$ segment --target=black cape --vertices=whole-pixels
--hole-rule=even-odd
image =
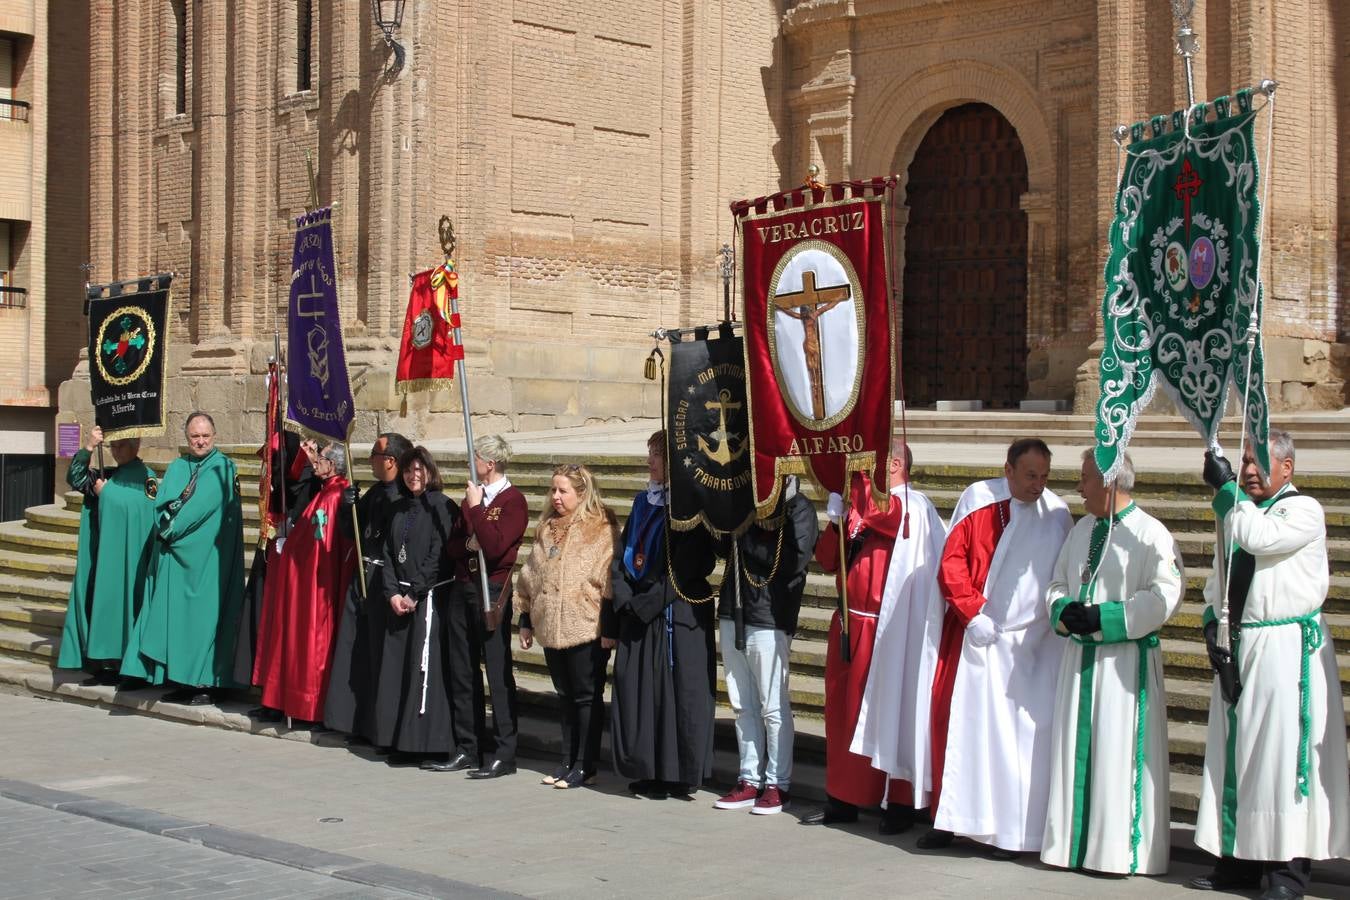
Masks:
[[[257,633],[261,617],[268,559],[279,555],[275,540],[267,540],[257,547],[247,578],[237,632],[234,661],[234,680],[240,685],[251,685],[257,646]],[[291,479],[282,468],[282,453],[275,452],[272,459],[270,502],[272,509],[281,509],[283,491],[285,497],[286,521],[280,528],[280,535],[284,536],[319,490],[322,483],[306,463],[298,479]],[[301,453],[299,435],[286,431],[286,468]]]
[[[602,627],[606,634],[617,638],[611,710],[611,739],[616,770],[627,778],[684,784],[695,788],[711,774],[715,704],[715,598],[707,580],[716,561],[714,542],[703,528],[669,534],[669,544],[679,588],[688,598],[710,598],[704,603],[691,603],[678,596],[667,576],[665,541],[658,541],[658,550],[639,581],[631,579],[620,552],[612,564],[613,611]],[[621,547],[628,544],[633,517],[624,529]]]
[[[383,582],[381,564],[384,535],[392,509],[401,496],[398,480],[376,483],[359,498],[355,507],[361,531],[361,551],[365,559],[366,596],[364,600],[355,577],[347,591],[335,641],[323,719],[327,728],[371,739],[374,732],[374,674],[379,668],[388,604],[382,600]],[[355,531],[350,516],[344,516],[340,526],[344,534],[349,536]]]
[[[374,682],[372,686],[373,722],[367,737],[373,744],[406,753],[447,754],[452,746],[451,711],[447,658],[448,638],[445,611],[449,598],[450,564],[442,551],[459,513],[457,505],[438,491],[427,491],[418,498],[403,494],[394,502],[381,545],[380,589],[370,602],[384,604],[380,615],[383,628],[373,637]],[[409,595],[417,601],[417,608],[408,615],[394,615],[388,606],[388,598],[395,593]],[[423,706],[423,651],[430,633],[424,709]],[[407,548],[403,563],[398,559],[401,546]],[[427,628],[428,602],[432,604],[430,624]]]

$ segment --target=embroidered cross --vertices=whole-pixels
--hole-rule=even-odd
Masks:
[[[312,519],[315,525],[315,537],[318,542],[324,542],[324,528],[328,521],[328,516],[325,510],[319,508],[315,513]]]
[[[1173,189],[1176,196],[1184,205],[1184,214],[1186,245],[1190,246],[1190,235],[1192,219],[1191,202],[1198,194],[1203,182],[1188,159],[1183,159],[1183,167],[1174,185]]]

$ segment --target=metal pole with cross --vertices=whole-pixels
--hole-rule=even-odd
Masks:
[[[456,361],[456,377],[459,383],[466,444],[468,474],[470,482],[476,485],[479,483],[476,469],[473,431],[465,361],[462,354]],[[451,264],[457,243],[452,221],[448,215],[442,215],[438,224],[439,237],[446,264]],[[485,615],[491,612],[492,607],[485,556],[480,546],[477,553],[482,608]],[[450,304],[453,339],[456,346],[462,347],[461,327],[457,324],[459,315],[457,292],[448,291]]]

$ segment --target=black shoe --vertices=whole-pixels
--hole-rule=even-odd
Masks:
[[[421,754],[407,752],[395,750],[389,750],[386,756],[386,764],[392,767],[407,767],[420,765],[422,758]]]
[[[885,835],[894,835],[903,833],[913,826],[915,819],[915,814],[913,808],[898,805],[889,807],[883,811],[878,828],[879,833]]]
[[[508,762],[495,758],[493,761],[475,770],[468,773],[468,778],[476,780],[492,779],[516,773],[517,768],[515,762]]]
[[[916,843],[916,848],[922,850],[934,850],[946,848],[952,843],[954,836],[952,832],[935,828],[931,828],[928,832],[921,836]]]
[[[1189,882],[1189,887],[1199,890],[1214,891],[1255,890],[1260,888],[1260,878],[1249,878],[1237,877],[1225,872],[1216,869],[1207,874],[1194,877]]]
[[[823,808],[805,816],[800,820],[802,825],[829,825],[855,823],[858,818],[858,810],[856,806],[827,797],[827,802]]]
[[[120,680],[119,674],[114,669],[101,669],[82,681],[81,686],[91,687],[94,686],[114,686],[118,684]]]
[[[284,716],[281,711],[264,706],[259,706],[248,710],[247,715],[250,719],[263,723],[275,723],[283,720]]]
[[[168,691],[162,698],[162,702],[184,705],[199,706],[209,705],[213,702],[210,694],[205,688],[184,687]]]
[[[1303,895],[1286,886],[1281,885],[1277,885],[1269,888],[1260,895],[1260,900],[1295,900],[1302,897]]]
[[[644,779],[632,782],[628,786],[629,792],[640,798],[656,800],[665,800],[668,796],[668,788],[664,782]]]
[[[992,847],[988,852],[988,858],[999,861],[1013,861],[1019,858],[1021,854],[1018,852],[996,847]]]
[[[541,780],[540,784],[552,786],[563,779],[572,771],[572,766],[564,764],[555,768],[551,774],[544,776]]]
[[[650,792],[654,783],[653,781],[643,779],[629,783],[627,790],[632,794],[641,796]]]
[[[594,772],[588,774],[579,769],[572,769],[552,784],[555,789],[569,789],[592,785],[596,783],[597,778]]]
[[[420,768],[427,771],[440,772],[455,772],[474,767],[474,762],[467,753],[461,751],[446,760],[426,760],[422,762]]]

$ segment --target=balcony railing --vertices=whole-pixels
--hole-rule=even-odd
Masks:
[[[22,309],[26,308],[28,289],[23,287],[0,286],[0,308]]]
[[[30,104],[25,101],[4,98],[0,98],[0,120],[18,121],[25,122],[29,121]]]

